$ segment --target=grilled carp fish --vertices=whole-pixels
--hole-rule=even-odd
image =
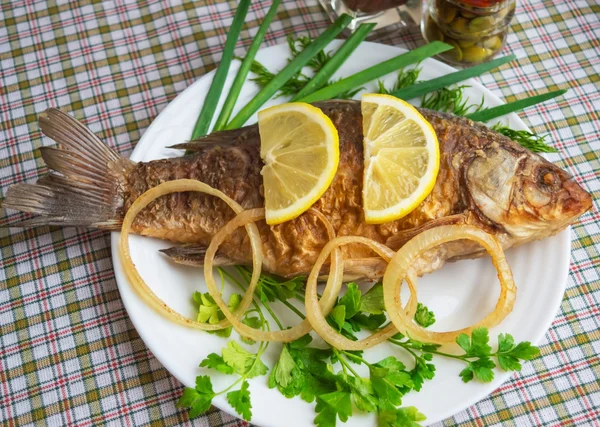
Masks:
[[[361,109],[359,101],[330,101],[315,104],[331,119],[338,130],[341,156],[337,173],[330,187],[313,206],[331,222],[338,236],[355,235],[368,237],[396,249],[422,230],[444,224],[473,224],[495,235],[505,248],[550,236],[564,229],[592,206],[591,197],[568,173],[502,135],[468,119],[424,109],[419,111],[432,125],[440,142],[441,160],[439,174],[432,192],[411,214],[397,221],[376,225],[365,224],[362,208],[363,142]],[[185,178],[198,180],[220,190],[246,209],[264,207],[261,171],[263,164],[259,156],[260,142],[258,128],[254,125],[231,131],[218,132],[174,148],[194,151],[192,155],[137,164],[124,158],[103,143],[90,131],[70,116],[55,109],[48,109],[39,119],[40,129],[59,144],[58,148],[41,147],[42,156],[51,172],[35,184],[16,184],[8,190],[3,207],[40,215],[15,225],[25,227],[48,225],[87,227],[118,230],[123,216],[136,198],[152,187],[166,181]],[[198,193],[177,193],[158,198],[137,216],[131,231],[139,234],[186,244],[164,251],[175,260],[187,264],[201,264],[205,250],[211,239],[234,215],[226,204],[212,196]],[[307,275],[328,237],[318,217],[309,210],[297,218],[279,225],[268,226],[264,221],[258,224],[263,244],[265,263],[272,273],[287,277]],[[349,245],[343,249],[347,273],[355,278],[378,279],[386,266],[367,248]],[[437,269],[447,260],[482,255],[481,247],[459,240],[439,247],[421,257],[416,270],[421,274]],[[251,260],[250,244],[244,230],[239,228],[221,247],[216,262],[221,265],[248,264]]]

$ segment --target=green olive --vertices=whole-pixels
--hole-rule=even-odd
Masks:
[[[468,20],[464,18],[460,17],[453,19],[453,21],[449,24],[451,30],[459,34],[467,32],[467,28]]]
[[[494,24],[494,18],[491,16],[479,16],[469,21],[467,28],[469,33],[476,33],[484,31],[490,29]]]
[[[493,51],[495,51],[501,47],[502,45],[502,38],[498,36],[493,36],[483,40],[481,44],[483,48],[489,49]]]
[[[453,61],[460,62],[463,58],[463,54],[461,49],[456,40],[447,38],[444,43],[446,43],[454,47],[454,48],[444,53],[449,59]]]
[[[429,43],[430,42],[433,41],[438,40],[443,42],[444,40],[444,35],[440,29],[435,23],[431,17],[432,16],[428,16],[428,18],[426,22],[426,28],[425,32]]]
[[[463,49],[462,53],[463,61],[470,63],[476,63],[484,61],[486,58],[492,54],[492,50],[482,47],[476,46],[473,46]]]
[[[458,45],[462,48],[466,48],[475,45],[477,42],[477,40],[472,40],[460,39],[462,40],[457,40]]]
[[[446,5],[438,9],[439,18],[440,22],[444,24],[448,24],[453,21],[457,14],[457,10],[449,5]]]
[[[464,17],[469,19],[477,17],[476,16],[475,14],[464,9],[461,9],[460,14]]]

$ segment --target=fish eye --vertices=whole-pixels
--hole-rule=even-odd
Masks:
[[[546,168],[542,168],[539,172],[538,177],[538,182],[548,187],[555,187],[559,184],[560,180],[556,173]]]

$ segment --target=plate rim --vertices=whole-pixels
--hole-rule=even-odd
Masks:
[[[140,327],[141,319],[131,315],[132,309],[131,300],[127,297],[123,297],[122,287],[130,285],[122,269],[119,252],[120,231],[111,232],[111,257],[113,261],[113,269],[120,295],[128,316],[146,347],[169,373],[184,385],[192,383],[191,381],[178,377],[170,367],[157,356],[148,343],[151,342],[144,328]],[[545,311],[544,322],[547,326],[530,342],[537,344],[541,341],[551,326],[558,312],[567,287],[569,270],[571,261],[571,225],[560,233],[563,237],[564,252],[560,257],[566,257],[566,261],[562,264],[561,272],[560,291],[556,293],[551,309]],[[217,70],[213,69],[196,80],[168,103],[166,107],[154,118],[149,126],[144,132],[130,154],[130,159],[141,157],[141,153],[155,142],[151,136],[158,125],[161,115],[169,115],[168,111],[175,108],[176,101],[203,84],[205,80],[212,78]],[[495,378],[499,380],[498,385],[491,388],[486,389],[485,394],[475,394],[464,402],[460,407],[442,411],[433,419],[428,418],[422,425],[426,426],[444,420],[470,407],[489,396],[507,382],[516,372],[497,371]],[[487,99],[486,105],[493,106],[505,104],[502,100],[479,82],[471,78],[460,83],[467,83],[484,94]],[[513,112],[502,117],[518,124],[518,128],[529,131],[530,129],[517,114]],[[448,74],[459,70],[434,58],[427,58],[424,62],[434,61],[435,65]],[[214,406],[234,417],[240,419],[239,415],[233,411],[228,405],[221,405],[218,400],[213,400]],[[366,41],[360,44],[383,46],[387,49],[394,48],[399,54],[409,50],[401,47],[388,45],[381,43]],[[259,49],[258,53],[285,47],[287,43],[281,43]],[[253,425],[270,425],[269,422],[260,422],[260,414],[253,414]],[[337,47],[345,40],[335,39],[328,47]],[[134,292],[137,298],[141,297]]]

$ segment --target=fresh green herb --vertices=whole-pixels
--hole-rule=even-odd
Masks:
[[[217,131],[222,130],[227,123],[231,115],[233,109],[241,91],[242,87],[245,82],[254,60],[270,24],[274,17],[282,0],[274,0],[263,20],[241,64],[237,74],[222,107],[221,111],[214,126],[213,131]]]
[[[374,285],[362,296],[361,301],[361,311],[370,314],[378,315],[383,314],[385,310],[385,306],[383,296],[383,286],[381,280]]]
[[[278,91],[278,96],[288,96],[293,95],[300,91],[308,82],[308,78],[302,74],[298,74],[292,77],[281,86]],[[250,79],[255,82],[260,86],[264,88],[266,86],[276,77],[276,74],[271,72],[262,64],[254,59],[251,65],[251,71],[256,75]]]
[[[411,86],[415,84],[422,69],[417,67],[412,69],[408,70],[403,69],[399,70],[396,81],[391,88],[387,89],[382,81],[378,81],[378,86],[379,88],[378,93],[383,94],[391,94],[403,88]]]
[[[305,282],[305,278],[300,276],[288,280],[286,279],[279,279],[274,276],[265,274],[261,274],[257,285],[256,294],[263,301],[273,302],[277,300],[282,301],[287,301],[296,296],[297,293],[304,290]],[[252,276],[252,271],[250,268],[243,266],[236,266],[237,271],[248,284]]]
[[[291,78],[297,74],[301,69],[347,26],[353,20],[349,15],[343,14],[325,31],[316,39],[308,45],[305,49],[289,62],[287,66],[285,67],[245,106],[238,113],[224,129],[235,129],[240,127],[267,101]]]
[[[207,134],[221,94],[229,69],[234,54],[234,50],[250,4],[250,0],[241,0],[238,6],[230,28],[228,34],[223,51],[221,61],[218,66],[207,94],[199,116],[194,128],[191,138],[192,140]]]
[[[500,58],[452,73],[440,77],[425,81],[420,82],[408,87],[403,88],[393,93],[392,95],[401,99],[408,100],[423,96],[428,93],[436,91],[451,85],[482,74],[509,62],[515,59],[515,55],[509,55]]]
[[[483,96],[479,105],[472,104],[468,104],[469,100],[464,97],[463,90],[470,86],[459,86],[454,88],[444,88],[423,97],[421,104],[422,108],[426,108],[439,111],[452,113],[459,116],[463,116],[468,113],[471,109],[478,111],[482,108],[484,100]]]
[[[435,323],[435,314],[431,311],[422,303],[418,303],[417,309],[414,318],[415,322],[421,326],[425,328],[429,327]]]
[[[176,405],[179,408],[189,408],[189,417],[193,418],[205,412],[209,409],[216,394],[213,390],[211,380],[209,376],[198,376],[196,379],[196,384],[194,388],[186,388]]]
[[[240,390],[229,392],[227,395],[227,400],[234,409],[246,420],[250,421],[252,416],[251,408],[250,393],[248,389],[248,384],[247,380],[243,380],[241,385]]]
[[[375,65],[343,79],[331,85],[326,86],[299,100],[303,102],[313,102],[335,98],[339,94],[352,89],[376,79],[408,65],[422,61],[424,59],[445,51],[451,49],[451,46],[438,41],[436,41],[400,55]]]
[[[215,324],[224,319],[225,317],[220,309],[212,297],[208,292],[204,293],[194,292],[193,299],[196,304],[198,309],[197,320],[198,322],[203,323]],[[232,311],[236,310],[242,298],[241,295],[233,293],[230,297],[228,304],[228,308]],[[208,331],[209,333],[213,333],[219,336],[230,337],[233,328],[229,327],[224,329],[213,331]]]
[[[313,41],[309,36],[300,36],[296,38],[290,32],[286,39],[292,55],[292,60],[302,53]],[[308,61],[306,65],[311,68],[316,72],[320,71],[332,58],[332,52],[327,52],[323,49],[321,50]]]
[[[301,99],[319,89],[323,86],[332,84],[334,83],[328,81],[331,77],[341,66],[375,26],[375,24],[361,24],[336,52],[333,56],[329,57],[327,61],[319,69],[313,67],[316,73],[312,79],[292,98],[291,102]],[[338,98],[350,99],[361,89],[354,89],[339,94]]]
[[[480,110],[480,111],[468,114],[466,117],[474,121],[485,122],[489,121],[493,119],[513,112],[518,111],[545,101],[565,94],[568,90],[556,90],[558,91],[549,92],[542,94],[528,97],[523,99],[508,103],[495,107],[488,108]]]
[[[498,348],[494,353],[489,344],[488,329],[476,328],[470,335],[462,334],[456,340],[464,354],[453,354],[442,352],[439,345],[420,342],[398,333],[388,341],[401,348],[414,358],[414,366],[409,369],[395,357],[388,357],[376,363],[371,363],[364,359],[362,351],[343,351],[310,347],[312,339],[308,334],[293,342],[284,344],[278,359],[268,378],[269,388],[276,388],[287,398],[298,396],[308,402],[316,401],[314,422],[317,426],[335,427],[338,420],[344,422],[351,416],[353,406],[362,411],[376,413],[379,426],[416,426],[426,418],[413,407],[402,407],[402,398],[407,392],[421,390],[424,383],[435,376],[434,356],[462,360],[467,366],[458,374],[466,382],[476,379],[485,382],[492,381],[496,362],[502,370],[520,370],[522,360],[530,360],[539,354],[539,349],[528,342],[516,344],[512,335],[502,334],[498,337]],[[249,421],[252,415],[248,379],[267,373],[267,367],[260,359],[268,343],[261,343],[256,353],[251,352],[231,340],[220,354],[210,353],[199,366],[240,377],[232,385],[220,392],[214,392],[208,377],[198,377],[196,387],[185,391],[178,405],[190,408],[190,415],[197,415],[207,410],[214,396],[227,393],[227,399],[240,415]],[[376,330],[386,322],[382,283],[377,283],[364,295],[356,283],[348,283],[346,292],[337,302],[327,318],[328,322],[349,339],[356,339],[355,334],[363,329]],[[258,305],[259,301],[269,311],[280,328],[285,329],[268,305],[276,300],[292,307],[290,299],[302,299],[303,278],[287,280],[264,274],[260,278],[254,312],[258,313],[259,321],[253,327],[269,328]],[[422,304],[418,304],[414,320],[424,328],[435,323],[435,314]],[[236,267],[240,281],[224,270],[221,274],[231,279],[242,289],[246,290],[252,272],[246,267]],[[203,317],[209,320],[217,315],[205,294],[195,294],[206,308]],[[366,379],[355,371],[356,363],[368,367],[369,375]],[[341,371],[336,372],[333,366],[339,363]],[[302,313],[295,309],[299,317],[304,318]],[[238,384],[240,389],[231,391]]]
[[[215,396],[227,393],[226,397],[228,401],[243,418],[250,421],[252,415],[250,397],[247,379],[267,374],[268,367],[262,362],[261,357],[268,346],[269,342],[261,342],[256,353],[252,353],[243,348],[240,344],[234,341],[229,341],[226,347],[222,349],[221,355],[214,353],[210,354],[200,363],[200,367],[210,368],[227,375],[239,375],[238,379],[228,387],[221,391],[215,393],[209,376],[197,376],[195,388],[186,388],[178,402],[176,407],[189,408],[189,417],[193,418],[205,412],[210,408],[212,400]],[[263,330],[271,330],[265,318],[259,305],[253,300],[254,309],[245,312],[245,319],[255,319],[247,316],[255,311],[258,315],[258,321],[251,320],[247,322]],[[220,312],[214,313],[212,307],[214,300],[206,298],[206,294],[195,292],[193,298],[212,310],[201,316],[209,321]],[[244,292],[247,288],[239,281],[233,280]],[[234,278],[220,269],[218,270],[222,278],[226,275],[232,279]],[[240,389],[231,391],[236,385],[241,383]],[[275,315],[274,320],[281,324]],[[269,308],[266,303],[264,308]]]
[[[534,152],[541,152],[554,153],[559,151],[545,143],[545,140],[549,135],[539,135],[523,130],[513,130],[497,122],[491,129],[504,135],[517,142],[524,147]]]
[[[415,357],[417,367],[421,365],[419,371],[413,379],[415,383],[415,390],[419,390],[416,386],[422,384],[421,379],[430,379],[436,368],[432,365],[428,366],[427,361],[432,360],[433,354],[462,361],[468,364],[459,374],[463,382],[468,382],[476,378],[483,382],[491,382],[494,377],[493,369],[496,365],[491,358],[496,357],[501,369],[508,371],[519,371],[521,367],[521,360],[531,360],[539,354],[538,348],[525,341],[515,345],[513,337],[509,334],[500,334],[498,338],[498,350],[493,353],[489,343],[489,337],[487,328],[475,328],[470,335],[462,334],[457,337],[456,343],[464,350],[464,354],[458,355],[441,352],[438,345],[422,343],[403,336],[399,334],[389,341],[407,350]]]
[[[214,392],[211,381],[209,376],[197,376],[195,388],[186,388],[181,398],[177,403],[177,407],[190,408],[189,416],[192,418],[206,412],[210,407],[213,398],[218,395],[226,393],[227,400],[238,413],[245,419],[250,421],[252,415],[250,397],[247,379],[266,374],[268,369],[266,365],[262,362],[261,357],[269,343],[260,343],[257,353],[251,353],[234,341],[230,341],[222,351],[222,356],[212,352],[201,362],[200,366],[217,370],[223,374],[232,375],[236,374],[240,376],[232,385],[219,392]],[[229,391],[240,383],[240,390]]]

